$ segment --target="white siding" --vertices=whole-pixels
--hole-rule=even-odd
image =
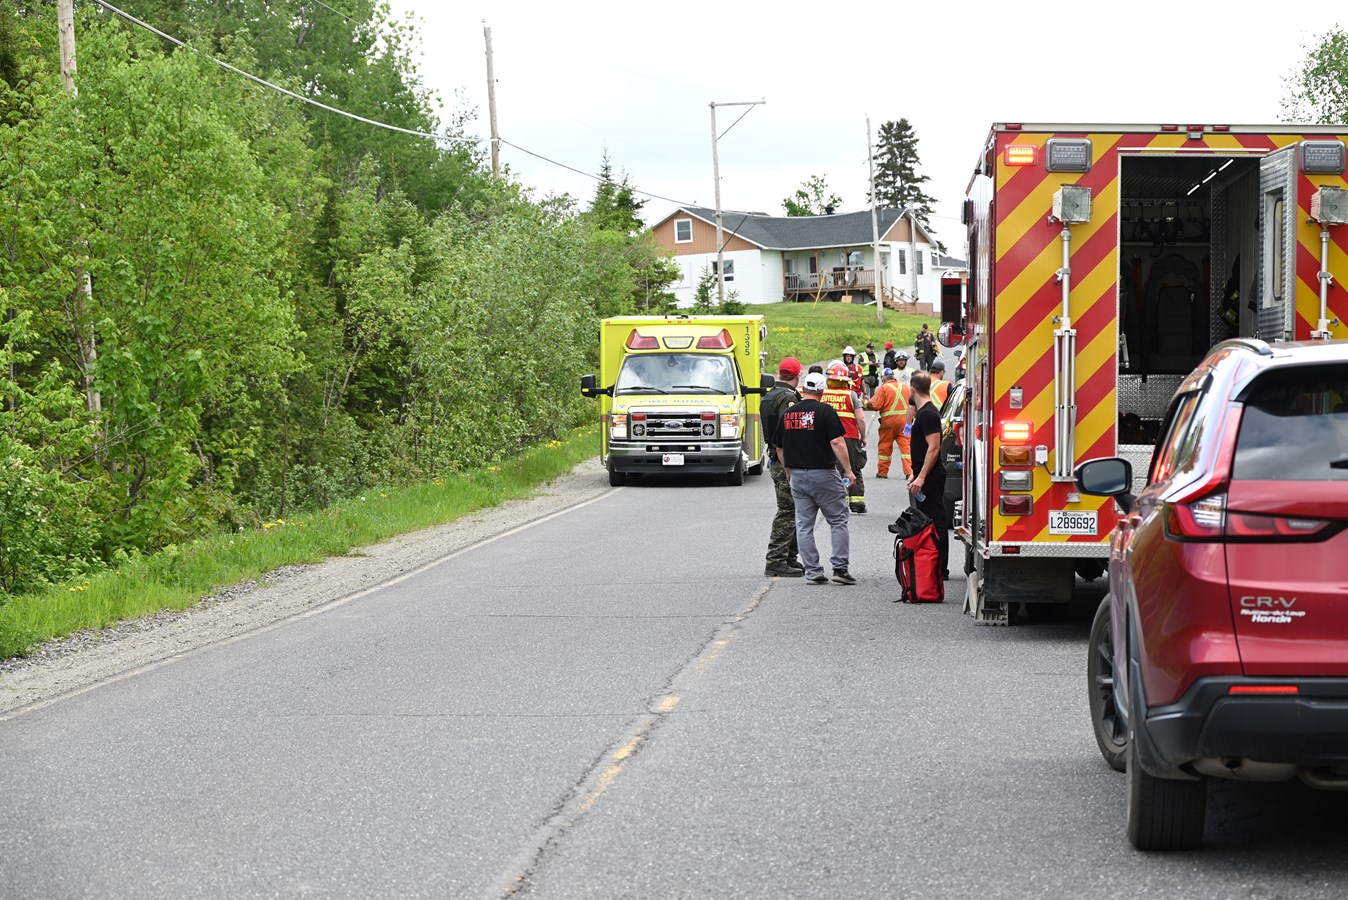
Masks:
[[[780,301],[781,269],[779,254],[768,254],[756,249],[723,253],[723,259],[732,264],[733,280],[725,282],[726,295],[735,290],[740,300],[748,305]],[[716,257],[715,253],[680,256],[675,258],[685,272],[681,284],[672,289],[680,308],[693,305],[698,280],[704,270],[713,270]],[[765,289],[767,273],[774,265],[776,274],[771,281],[772,290]],[[713,287],[713,302],[715,302],[715,287]]]

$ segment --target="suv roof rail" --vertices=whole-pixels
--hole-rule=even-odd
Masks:
[[[1242,349],[1254,352],[1261,356],[1272,357],[1274,352],[1270,345],[1263,339],[1244,337],[1225,340],[1212,349],[1225,348]]]

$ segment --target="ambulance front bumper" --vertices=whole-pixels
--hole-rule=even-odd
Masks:
[[[651,473],[663,471],[673,474],[684,472],[729,473],[743,460],[743,445],[740,440],[669,444],[657,444],[622,442],[610,442],[608,460],[614,471],[625,473]]]

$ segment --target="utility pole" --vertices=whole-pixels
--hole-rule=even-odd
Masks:
[[[877,325],[881,325],[883,321],[883,271],[880,264],[877,201],[874,178],[874,157],[869,114],[866,118],[870,193],[871,197],[871,219],[873,236],[872,251],[873,249],[874,285],[876,303]]]
[[[491,36],[491,30],[483,19],[484,28],[490,131],[491,136],[490,145],[493,178],[500,179],[499,150],[500,141],[498,129],[495,95],[495,85]]]
[[[77,270],[76,277],[81,283],[74,298],[73,329],[76,338],[78,358],[86,400],[86,409],[96,415],[101,413],[101,393],[94,388],[94,370],[97,360],[96,342],[93,327],[89,326],[86,334],[85,322],[92,299],[91,279],[87,270]],[[58,31],[62,76],[66,90],[74,97],[79,97],[75,82],[76,64],[73,0],[58,0]],[[98,425],[100,437],[102,433],[101,421]]]
[[[718,137],[716,120],[716,107],[721,106],[754,106],[764,104],[765,100],[755,101],[718,103],[712,101],[709,105],[711,110],[711,128],[714,182],[716,233],[718,304],[724,305],[723,218],[721,204],[718,150]]]

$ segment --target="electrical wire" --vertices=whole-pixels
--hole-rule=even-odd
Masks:
[[[103,0],[93,0],[94,3],[177,46],[190,49],[219,66],[287,96],[329,112],[377,127],[413,136],[454,143],[482,144],[482,139],[460,138],[408,129],[367,118],[327,105],[274,84],[230,64],[189,47],[186,43],[148,24]]]
[[[599,182],[604,182],[603,178],[549,158],[503,139],[499,139],[500,143],[543,161]],[[690,206],[697,206],[694,204],[629,187],[632,193],[661,200],[685,207]]]
[[[376,121],[327,105],[274,84],[225,62],[190,48],[182,41],[160,30],[114,6],[106,0],[92,0],[98,5],[136,25],[177,46],[193,50],[219,66],[284,95],[324,110],[373,126],[430,140],[472,144],[476,145],[486,143],[483,139],[458,138],[413,130]],[[499,142],[535,158],[602,183],[603,178],[565,164],[500,138]],[[631,188],[633,193],[684,206],[697,205],[656,194]],[[326,8],[333,9],[316,0],[311,0]]]

